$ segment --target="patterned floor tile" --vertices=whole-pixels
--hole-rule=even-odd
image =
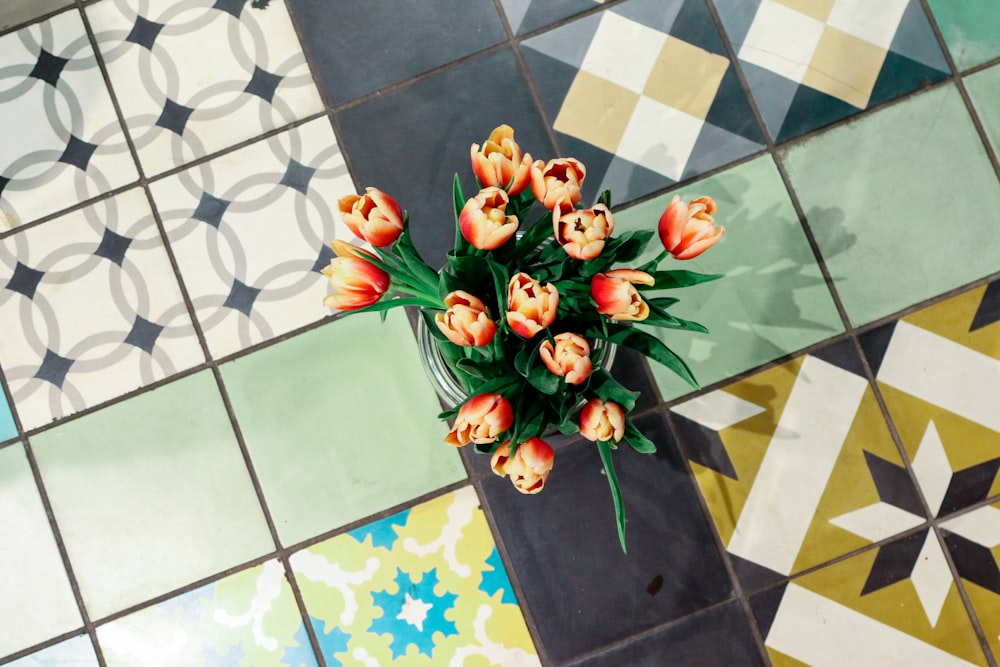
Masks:
[[[0,634],[0,662],[5,656],[82,626],[82,620],[75,600],[24,450],[19,443],[0,449],[0,533],[9,537],[0,542],[0,580],[4,592],[0,599],[0,617],[3,621],[3,630]]]
[[[190,0],[180,3],[169,0],[106,0],[85,7],[145,175],[151,176],[228,147],[322,110],[321,102],[283,0],[248,3],[244,0]]]
[[[496,126],[506,123],[515,129],[515,138],[525,152],[537,159],[547,160],[556,156],[544,123],[539,115],[513,53],[509,50],[501,50],[466,62],[393,92],[382,95],[337,114],[343,150],[350,156],[359,187],[374,186],[392,195],[410,212],[414,243],[432,267],[439,267],[445,262],[445,253],[454,246],[455,220],[451,194],[454,175],[459,174],[465,192],[474,192],[475,184],[469,156],[470,145],[483,143]],[[490,97],[488,105],[483,103],[483,81],[489,81],[491,90],[503,90],[503,95]]]
[[[882,0],[874,5],[860,0],[824,0],[806,3],[802,0],[755,0],[739,3],[717,2],[720,17],[740,61],[746,80],[771,136],[779,143],[947,77],[949,71],[919,0]]]
[[[100,618],[247,561],[275,548],[212,374],[206,371],[164,386],[38,434],[31,440],[41,473],[86,606],[92,620]]]
[[[160,667],[166,665],[183,665],[187,667],[237,667],[248,665],[275,667],[314,667],[318,664],[282,564],[277,561],[268,561],[261,565],[235,574],[116,620],[98,628],[97,635],[108,667]]]
[[[604,4],[605,0],[501,0],[502,7],[512,31],[519,36],[587,10],[599,7]]]
[[[328,243],[335,238],[352,239],[356,238],[340,220],[335,201],[355,190],[328,119],[320,118],[156,182],[150,187],[211,354],[218,358],[323,318],[331,313],[316,296],[323,291],[327,279],[319,273],[333,256]]]
[[[1000,187],[958,91],[949,84],[816,136],[783,151],[788,172],[850,320],[859,326],[997,271],[996,255],[1000,248],[1000,227],[985,211],[1000,210]],[[964,221],[941,234],[940,215],[930,215],[947,201],[947,219]]]
[[[4,65],[0,78],[0,127],[8,128],[0,138],[0,232],[37,219],[136,180],[138,175],[104,80],[78,11],[67,11],[43,22],[0,37],[0,60]]]
[[[926,665],[957,667],[988,664],[957,588],[933,533],[922,531],[819,570],[750,599],[774,667],[837,667],[848,665],[859,667]]]
[[[666,664],[675,667],[705,667],[709,665],[739,665],[745,667],[756,667],[764,664],[760,656],[745,615],[737,603],[733,602],[719,608],[689,617],[665,629],[643,637],[607,652],[579,662],[572,663],[572,667],[661,667]]]
[[[715,219],[727,229],[725,239],[699,258],[673,263],[670,268],[688,269],[709,274],[724,273],[727,278],[686,289],[674,295],[681,301],[670,310],[679,317],[700,322],[712,332],[708,336],[691,332],[652,330],[687,361],[702,386],[722,380],[803,348],[842,332],[844,327],[772,158],[765,156],[690,185],[675,193],[689,199],[705,195],[714,197],[719,207]],[[618,232],[654,228],[674,192],[614,213]],[[667,369],[651,361],[650,366],[664,399],[669,400],[691,392],[690,386]],[[655,238],[644,256],[637,263],[653,258],[663,248]]]
[[[361,527],[294,554],[291,563],[326,660],[331,667],[342,665],[502,665],[508,667],[540,665],[528,632],[473,487],[465,488]]]
[[[958,69],[963,70],[983,63],[1000,56],[1000,5],[990,0],[966,0],[956,3],[949,0],[927,0],[929,5]]]
[[[6,30],[20,24],[28,22],[73,4],[72,0],[7,0],[0,12],[0,31]]]
[[[4,398],[0,398],[0,442],[11,439],[17,436],[17,430],[10,407]]]
[[[458,4],[443,0],[429,0],[416,4],[395,2],[391,0],[369,0],[363,3],[332,3],[321,0],[289,0],[302,33],[304,44],[330,105],[338,105],[454,61],[503,41],[506,37],[494,4],[488,0],[467,0]],[[405,26],[406,30],[394,30],[394,26]]]
[[[732,594],[731,585],[694,490],[661,416],[655,415],[636,420],[636,426],[660,448],[656,455],[641,455],[624,446],[614,453],[614,466],[622,487],[627,521],[627,555],[622,553],[617,536],[612,500],[598,452],[590,442],[559,450],[545,490],[537,495],[520,495],[507,480],[495,476],[483,480],[483,494],[524,595],[522,602],[534,621],[541,644],[538,648],[551,664],[560,664],[727,599]]]
[[[756,121],[703,0],[630,0],[525,41],[524,53],[564,151],[584,162],[589,172],[584,195],[594,197],[603,188],[611,188],[618,201],[628,201],[699,174],[764,148]]]
[[[447,427],[435,417],[441,409],[422,368],[406,316],[394,310],[383,324],[374,314],[364,314],[340,320],[221,366],[221,371],[282,543],[291,545],[381,511],[466,477],[458,452],[443,442]]]
[[[983,124],[995,152],[1000,152],[1000,64],[966,77],[964,81],[977,113]]]
[[[205,361],[145,195],[137,188],[0,240],[0,317],[21,324],[0,339],[0,359],[24,428],[31,429],[115,397]]]
[[[8,667],[99,667],[91,641],[88,636],[79,636],[22,658],[8,664]]]

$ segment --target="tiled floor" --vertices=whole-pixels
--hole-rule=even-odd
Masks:
[[[996,0],[486,0],[413,3],[300,0],[10,0],[0,3],[0,596],[0,664],[19,667],[480,666],[824,666],[998,665],[1000,646],[1000,12]],[[468,149],[506,121],[535,159],[570,154],[586,163],[585,199],[610,186],[619,231],[651,227],[673,194],[716,198],[725,241],[685,267],[727,277],[686,291],[675,313],[705,323],[713,333],[668,336],[706,388],[696,392],[634,354],[620,353],[614,369],[623,382],[643,393],[636,422],[660,449],[654,457],[615,452],[628,514],[628,555],[622,555],[598,452],[571,437],[560,441],[550,485],[538,496],[520,496],[471,453],[450,448],[406,317],[357,317],[338,322],[322,305],[329,240],[349,235],[336,213],[336,198],[375,184],[408,207],[416,245],[437,264],[453,241],[450,184],[455,170],[471,189]]]

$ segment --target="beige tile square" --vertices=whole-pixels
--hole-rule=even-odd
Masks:
[[[776,2],[817,20],[825,22],[829,16],[837,0],[775,0]]]
[[[704,50],[674,37],[668,37],[646,83],[644,95],[702,120],[706,118],[729,64],[728,58]]]
[[[837,29],[826,26],[802,83],[862,109],[866,108],[872,91],[884,62],[887,50],[869,43]]]
[[[618,147],[638,102],[640,95],[604,79],[581,70],[577,75],[564,101],[554,124],[554,129],[597,146],[613,154]]]

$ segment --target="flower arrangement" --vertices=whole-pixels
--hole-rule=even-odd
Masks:
[[[621,546],[625,551],[625,515],[611,454],[622,440],[642,454],[657,449],[628,419],[639,394],[621,385],[600,362],[601,346],[624,345],[663,365],[697,388],[696,381],[685,362],[659,339],[634,324],[708,333],[702,325],[673,316],[667,310],[679,300],[663,293],[721,277],[677,269],[659,270],[664,259],[693,259],[723,238],[724,228],[715,224],[716,203],[707,196],[686,203],[675,196],[660,218],[657,229],[614,235],[615,225],[607,189],[589,209],[580,203],[586,167],[572,157],[533,161],[514,140],[514,130],[505,124],[495,129],[483,145],[471,145],[471,165],[481,190],[469,199],[463,194],[457,174],[454,179],[455,243],[443,268],[436,272],[420,257],[411,240],[407,214],[392,197],[370,186],[363,195],[348,195],[337,202],[345,224],[375,252],[338,240],[331,243],[336,256],[323,271],[333,288],[324,305],[343,311],[368,312],[415,306],[452,374],[461,384],[468,398],[438,416],[455,422],[444,441],[456,447],[472,445],[478,453],[490,454],[492,471],[509,478],[518,491],[531,495],[542,490],[554,465],[554,450],[544,439],[549,432],[577,433],[596,444],[611,488]],[[637,267],[627,267],[640,256],[657,231],[664,249],[656,258]],[[544,211],[531,225],[522,222],[536,201]]]

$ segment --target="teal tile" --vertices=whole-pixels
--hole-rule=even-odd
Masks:
[[[978,65],[1000,56],[1000,4],[994,0],[928,0],[929,5],[938,24],[945,41],[957,66],[961,70]]]
[[[995,151],[1000,152],[1000,64],[969,76],[965,78],[965,84],[978,114]]]
[[[0,394],[0,442],[11,439],[17,436],[17,430],[10,407],[7,403],[2,394]]]
[[[210,576],[275,549],[228,416],[211,372],[195,374],[45,431],[32,439],[39,467],[90,617],[97,619]]]
[[[116,620],[98,628],[97,633],[107,667],[159,667],[167,665],[190,667],[235,667],[245,665],[276,667],[314,667],[318,664],[282,564],[272,560]]]
[[[32,473],[22,445],[18,443],[0,450],[0,535],[4,536],[0,544],[0,663],[4,656],[27,648],[78,628],[83,624]]]
[[[1000,244],[1000,227],[988,212],[1000,210],[1000,189],[980,139],[957,90],[951,83],[806,140],[783,151],[788,172],[851,322],[859,326],[995,272]]]
[[[99,667],[89,636],[81,635],[19,659],[9,664],[8,667]]]
[[[714,383],[840,333],[844,328],[772,158],[762,157],[685,187],[676,193],[689,200],[702,195],[712,196],[720,206],[715,219],[728,230],[722,242],[693,260],[664,262],[660,268],[726,274],[724,279],[671,293],[682,301],[670,309],[676,316],[697,321],[708,327],[710,334],[657,330],[659,336],[688,362],[701,385]],[[615,213],[617,233],[637,229],[654,229],[673,193]],[[685,394],[691,389],[663,366],[651,361],[650,366],[666,401]],[[663,249],[654,236],[646,255],[637,264]]]
[[[384,324],[373,314],[361,314],[343,319],[220,366],[223,377],[282,542],[289,546],[466,477],[457,451],[442,441],[448,427],[436,418],[441,408],[423,371],[409,323],[400,311],[392,311]]]

